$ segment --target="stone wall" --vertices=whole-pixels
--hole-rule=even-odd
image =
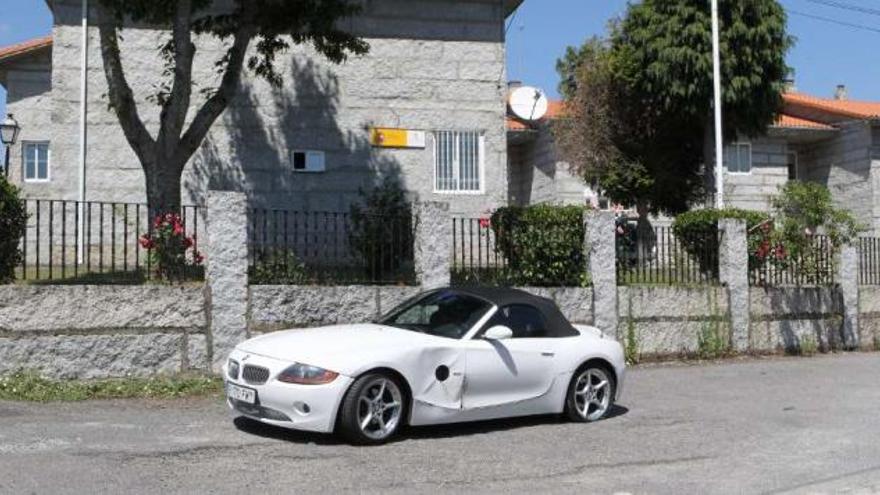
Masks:
[[[234,102],[213,127],[208,138],[184,171],[184,201],[202,204],[208,189],[245,191],[256,205],[297,209],[343,211],[358,197],[358,189],[387,176],[398,178],[417,200],[449,199],[450,195],[434,193],[434,141],[431,131],[443,130],[481,131],[485,138],[482,193],[454,195],[453,212],[476,212],[507,203],[505,104],[506,80],[503,28],[506,11],[501,2],[484,0],[407,1],[381,0],[366,2],[364,15],[351,21],[351,30],[364,36],[371,45],[370,53],[335,66],[308,47],[296,46],[278,58],[278,70],[285,80],[280,89],[247,75]],[[47,74],[40,98],[51,99],[51,108],[41,114],[52,122],[21,118],[23,128],[39,129],[52,139],[53,181],[26,189],[27,196],[74,199],[77,186],[81,29],[79,0],[55,1],[50,94]],[[108,106],[97,29],[89,30],[88,164],[87,187],[89,200],[144,201],[143,173]],[[121,46],[124,65],[148,130],[156,134],[158,107],[142,98],[154,92],[162,72],[156,48],[168,35],[158,30],[127,27]],[[373,149],[369,142],[369,127],[403,127],[429,133],[425,149]],[[210,38],[199,38],[194,72],[203,89],[217,82],[213,63],[223,55],[222,46]],[[294,150],[318,150],[326,153],[326,172],[306,173],[293,171],[290,153]],[[19,101],[16,91],[10,91],[10,109]],[[202,104],[196,91],[194,105]]]
[[[840,349],[842,345],[842,332],[843,310],[840,293],[837,289],[821,288],[759,288],[753,287],[750,292],[750,313],[749,344],[751,349],[758,351],[786,350],[791,351],[812,347],[819,349]]]
[[[863,286],[859,288],[859,334],[862,348],[880,350],[880,287],[876,286]]]
[[[570,172],[568,163],[559,159],[551,130],[546,124],[534,133],[532,139],[510,149],[510,204],[525,205],[543,203],[572,204],[585,204],[585,190],[589,189],[580,178]]]
[[[0,286],[0,374],[22,369],[37,371],[48,376],[68,378],[89,378],[178,372],[193,369],[208,369],[210,355],[203,289],[199,287],[121,286]]]
[[[617,336],[619,340],[635,342],[639,353],[644,356],[677,355],[697,352],[699,336],[705,332],[716,331],[729,338],[728,298],[726,289],[719,287],[700,287],[696,288],[631,286],[618,288],[618,303],[619,319]]]

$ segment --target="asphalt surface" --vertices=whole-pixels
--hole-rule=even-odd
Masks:
[[[776,358],[717,364],[644,366],[630,371],[625,396],[612,418],[591,425],[572,424],[548,417],[411,429],[399,442],[377,448],[351,447],[326,436],[300,433],[232,421],[220,399],[164,401],[102,401],[42,404],[0,402],[0,493],[334,493],[345,492],[418,493],[507,492],[574,493],[880,493],[880,354],[850,354],[813,358]]]

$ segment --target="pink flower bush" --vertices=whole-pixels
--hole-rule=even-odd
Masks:
[[[157,215],[153,222],[151,232],[143,235],[139,240],[140,246],[149,252],[150,259],[156,274],[159,278],[170,281],[184,278],[188,267],[199,266],[204,262],[204,256],[194,248],[196,243],[195,235],[187,237],[183,223],[179,215],[171,213]]]

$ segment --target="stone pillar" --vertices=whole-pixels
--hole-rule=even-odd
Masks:
[[[214,370],[218,370],[233,348],[247,338],[248,279],[247,240],[247,198],[245,193],[212,191],[208,193],[207,206],[207,250],[206,254],[207,270],[207,287],[209,296],[211,341],[209,350]]]
[[[836,275],[842,295],[842,306],[843,319],[841,331],[844,347],[850,350],[859,348],[861,341],[859,327],[859,260],[857,247],[851,245],[844,245],[840,249]],[[869,338],[865,345],[872,346],[872,342]]]
[[[589,211],[584,213],[585,233],[585,242],[584,249],[592,284],[592,310],[594,325],[605,333],[618,336],[618,309],[616,267],[616,232],[615,215],[611,212]]]
[[[416,224],[414,243],[414,253],[415,271],[417,282],[426,289],[446,286],[450,285],[452,248],[452,218],[449,212],[449,204],[442,202],[421,202],[415,204]]]
[[[746,224],[743,220],[729,219],[720,219],[718,227],[720,232],[719,255],[719,274],[720,282],[726,286],[728,291],[731,339],[733,350],[739,352],[747,351],[749,347],[750,305],[748,273],[748,249]]]

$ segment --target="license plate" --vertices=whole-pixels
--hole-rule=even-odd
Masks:
[[[256,390],[235,385],[231,383],[227,385],[227,396],[232,399],[251,404],[256,404]]]

